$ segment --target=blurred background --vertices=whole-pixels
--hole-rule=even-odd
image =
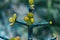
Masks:
[[[20,21],[25,22],[24,19],[24,18],[27,14],[29,12],[28,7],[29,9],[29,5],[28,0],[0,0],[0,36],[8,38],[17,37],[15,36],[20,36],[21,40],[27,40],[28,36],[28,28],[24,25],[20,25],[22,24],[15,23],[14,26],[11,27],[9,24],[10,24],[8,20],[9,18],[13,16],[14,13],[18,14],[17,15],[17,20]],[[52,33],[58,33],[59,38],[60,38],[60,0],[34,0],[35,8],[34,12],[33,10],[34,13],[35,23],[43,22],[47,22],[51,20],[53,21],[53,25],[45,26],[34,27],[33,30],[33,40],[47,40],[51,37]],[[0,40],[4,40],[5,39],[1,39],[0,37]],[[59,40],[60,40],[60,39],[59,39]]]

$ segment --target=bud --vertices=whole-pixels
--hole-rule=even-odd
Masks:
[[[28,16],[30,18],[34,17],[34,15],[31,11],[30,13],[29,11]]]

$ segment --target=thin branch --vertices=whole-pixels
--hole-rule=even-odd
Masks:
[[[21,25],[26,25],[27,27],[27,24],[23,22],[16,21],[16,23],[23,24]]]
[[[56,40],[57,37],[53,37],[49,40]]]
[[[43,23],[33,24],[32,27],[42,26],[49,25],[49,22],[45,22]]]
[[[10,39],[0,36],[0,38],[5,40],[9,40]]]

